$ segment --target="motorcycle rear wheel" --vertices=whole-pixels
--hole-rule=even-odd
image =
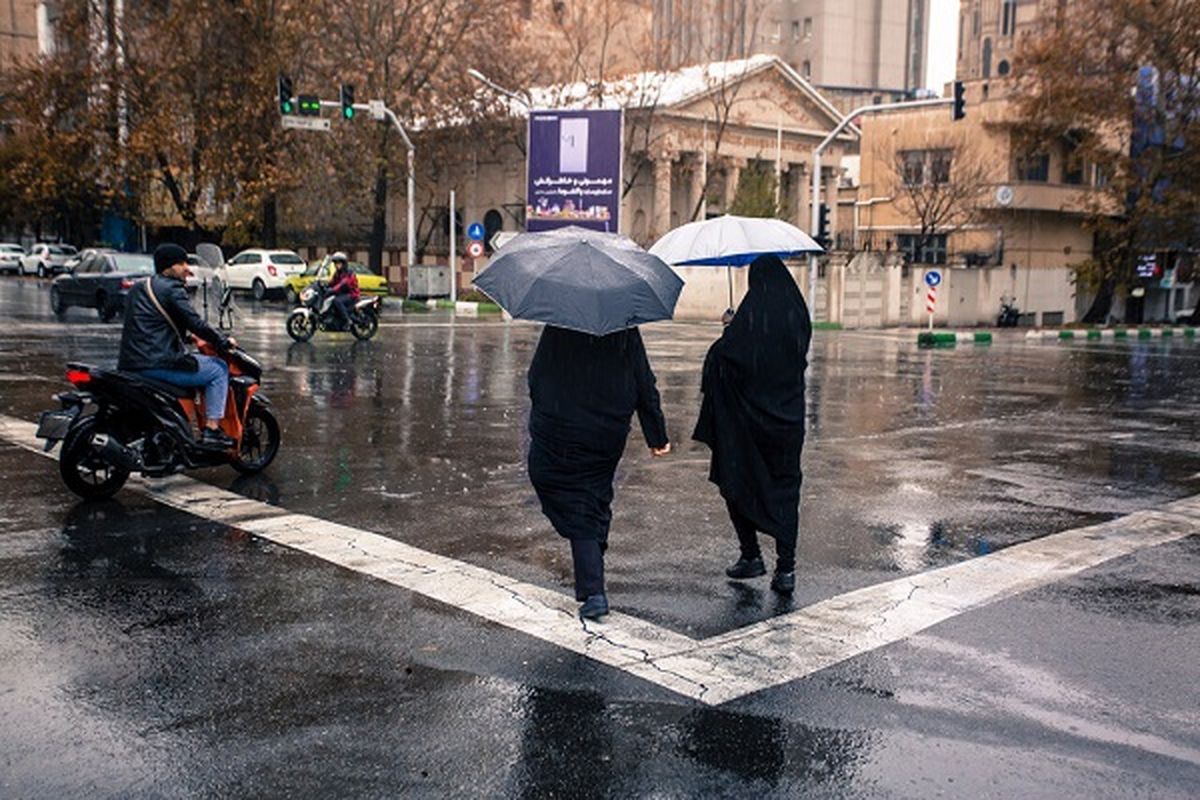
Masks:
[[[296,313],[289,316],[287,322],[287,332],[292,339],[298,342],[305,342],[311,339],[316,332],[317,326],[315,318],[312,315]]]
[[[272,462],[278,451],[281,439],[279,424],[270,410],[256,403],[252,403],[245,418],[241,443],[237,454],[231,461],[233,468],[244,474],[255,474],[267,468]]]
[[[96,427],[96,419],[89,417],[82,420],[69,431],[63,442],[59,462],[61,478],[70,490],[86,500],[105,500],[111,498],[126,482],[130,474],[128,470],[106,462],[91,448],[91,439]]]
[[[350,330],[357,340],[369,340],[374,336],[378,328],[378,320],[376,316],[370,313],[353,316],[350,323]]]

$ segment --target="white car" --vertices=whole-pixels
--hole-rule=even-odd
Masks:
[[[226,278],[230,287],[234,289],[250,289],[256,300],[262,300],[268,292],[279,293],[283,291],[285,278],[291,275],[302,273],[307,265],[299,255],[289,250],[250,249],[239,253],[226,263]]]
[[[21,269],[21,259],[25,254],[24,248],[18,244],[8,243],[0,243],[0,272],[11,272],[16,275]]]
[[[21,259],[20,273],[24,275],[35,274],[39,277],[45,277],[67,271],[67,262],[77,256],[77,249],[70,245],[62,244],[38,243],[31,248],[30,252]]]

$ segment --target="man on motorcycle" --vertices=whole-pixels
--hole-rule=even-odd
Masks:
[[[233,336],[226,337],[206,323],[191,306],[184,286],[189,273],[186,250],[176,244],[162,244],[154,252],[155,276],[134,283],[127,296],[118,364],[118,370],[140,373],[148,378],[183,387],[203,387],[206,419],[201,444],[227,450],[237,443],[218,428],[224,415],[229,375],[225,362],[216,357],[187,353],[183,337],[189,331],[222,350],[238,346]]]
[[[330,282],[329,289],[335,296],[333,309],[343,330],[349,330],[350,316],[351,310],[360,297],[360,292],[356,275],[349,266],[348,257],[344,252],[337,251],[330,258],[335,270]]]

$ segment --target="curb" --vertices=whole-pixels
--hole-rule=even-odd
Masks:
[[[1098,340],[1115,340],[1135,337],[1139,339],[1170,338],[1177,336],[1185,338],[1195,338],[1197,329],[1193,327],[1138,327],[1140,328],[1070,329],[1065,330],[1043,329],[1028,331],[1025,336],[1026,340],[1045,339],[1054,339],[1065,341],[1077,339]]]
[[[954,347],[959,343],[982,345],[991,345],[993,341],[993,334],[988,331],[923,331],[918,334],[917,343],[919,347]]]

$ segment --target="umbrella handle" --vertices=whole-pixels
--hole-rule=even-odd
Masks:
[[[727,277],[729,300],[728,307],[733,309],[733,299],[732,276],[732,267],[727,265]]]

